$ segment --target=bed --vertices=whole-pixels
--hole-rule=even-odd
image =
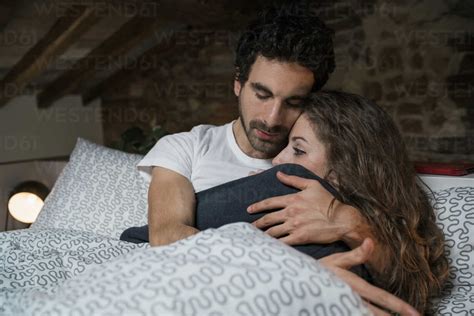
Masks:
[[[359,296],[348,286],[311,258],[262,233],[251,225],[244,223],[234,223],[215,229],[210,229],[165,247],[150,248],[147,244],[132,244],[118,240],[121,232],[128,227],[145,225],[147,216],[147,184],[135,167],[141,156],[126,153],[103,147],[83,139],[79,139],[67,165],[54,186],[37,221],[28,229],[0,233],[0,315],[326,315],[370,315]],[[437,188],[433,200],[439,224],[446,234],[446,248],[451,266],[449,283],[442,296],[433,299],[436,314],[451,315],[472,315],[474,311],[473,277],[474,263],[474,184],[468,181],[460,186]]]

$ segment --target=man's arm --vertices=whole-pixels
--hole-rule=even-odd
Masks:
[[[153,246],[165,245],[187,237],[200,231],[194,228],[195,200],[194,188],[189,180],[185,177],[175,172],[165,168],[159,167],[154,167],[152,171],[152,178],[148,193],[148,213],[149,235],[150,245]]]
[[[333,196],[320,185],[319,181],[287,175],[279,171],[276,176],[284,184],[300,189],[298,193],[270,198],[254,204],[249,207],[248,212],[253,213],[275,209],[283,209],[266,215],[253,223],[260,229],[266,229],[267,233],[290,245],[317,243],[323,244],[342,240],[353,249],[361,245],[365,237],[374,240],[374,250],[366,263],[370,271],[378,275],[383,275],[391,259],[386,247],[381,244],[373,234],[362,215],[353,207],[335,201],[332,210],[328,212],[329,206],[333,200]]]
[[[374,315],[390,315],[385,311],[389,311],[404,315],[419,315],[415,308],[393,295],[368,283],[357,275],[349,271],[351,267],[365,263],[372,253],[374,249],[373,241],[370,239],[365,239],[361,245],[351,251],[343,253],[337,253],[320,259],[319,263],[323,265],[352,287],[354,291],[360,295]]]
[[[366,220],[358,210],[351,206],[340,203],[335,211],[337,215],[335,219],[340,225],[346,227],[343,234],[340,239],[348,245],[352,249],[354,249],[362,244],[365,239],[370,238],[374,244],[374,250],[365,262],[366,266],[372,274],[375,279],[381,278],[388,273],[387,269],[389,268],[391,260],[391,254],[388,247],[381,243],[375,235]]]

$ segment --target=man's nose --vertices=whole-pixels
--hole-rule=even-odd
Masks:
[[[274,101],[269,107],[267,112],[266,119],[265,118],[266,123],[269,128],[276,126],[280,126],[282,124],[283,118],[283,114],[281,102],[277,100]]]

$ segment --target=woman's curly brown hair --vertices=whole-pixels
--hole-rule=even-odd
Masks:
[[[328,168],[327,180],[334,179],[333,183],[343,198],[343,202],[357,208],[367,220],[377,241],[383,245],[389,255],[389,270],[377,276],[377,284],[411,304],[421,312],[425,312],[428,307],[429,298],[439,293],[448,275],[448,263],[444,253],[444,235],[435,222],[435,214],[426,194],[419,183],[412,163],[409,159],[401,136],[394,122],[386,112],[374,103],[358,95],[333,91],[322,91],[311,94],[305,114],[313,126],[317,137],[326,145]]]

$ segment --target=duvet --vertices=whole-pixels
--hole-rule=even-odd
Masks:
[[[215,229],[208,229],[188,238],[167,246],[151,248],[146,244],[137,245],[86,232],[66,230],[39,230],[29,229],[0,234],[0,315],[327,315],[370,315],[360,297],[351,288],[328,271],[312,258],[295,250],[272,238],[247,223],[234,223]]]

